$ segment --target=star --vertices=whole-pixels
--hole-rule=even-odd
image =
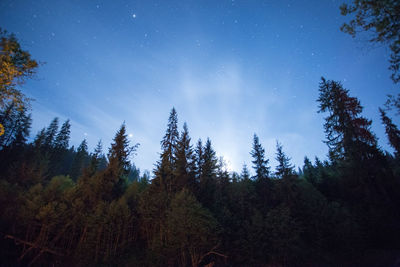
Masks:
[[[136,14],[133,14],[132,17],[135,18],[136,18]]]

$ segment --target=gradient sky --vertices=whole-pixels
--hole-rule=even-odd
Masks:
[[[364,107],[364,116],[373,119],[373,130],[378,136],[381,147],[389,150],[383,127],[379,122],[378,107],[383,105],[387,94],[399,91],[389,78],[388,63],[389,49],[368,44],[366,36],[354,39],[338,30],[346,18],[340,15],[339,6],[343,1],[323,0],[304,1],[260,0],[175,0],[109,1],[83,0],[68,1],[48,0],[1,0],[0,5],[0,27],[16,34],[24,49],[30,51],[34,58],[46,64],[41,66],[35,79],[26,83],[23,91],[34,99],[32,132],[33,136],[56,116],[61,120],[72,119],[71,144],[77,145],[86,137],[91,150],[101,137],[106,152],[117,129],[125,120],[132,142],[139,142],[140,146],[133,160],[138,168],[152,170],[160,151],[160,141],[164,134],[170,110],[174,106],[178,113],[179,126],[186,120],[193,141],[210,137],[217,154],[226,158],[229,169],[240,171],[243,163],[251,164],[250,154],[253,132],[258,134],[273,167],[275,163],[275,143],[278,139],[296,166],[302,166],[304,156],[326,158],[327,148],[323,141],[323,115],[317,113],[318,84],[321,76],[342,82],[352,95],[358,97]]]

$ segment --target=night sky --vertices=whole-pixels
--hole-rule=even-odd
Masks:
[[[22,45],[36,59],[46,64],[41,66],[35,79],[27,82],[23,88],[24,93],[35,99],[32,105],[33,122],[31,135],[34,136],[56,116],[62,121],[71,118],[71,144],[76,146],[86,137],[91,150],[101,138],[106,152],[114,135],[125,120],[131,142],[141,144],[133,161],[139,168],[152,170],[160,151],[160,141],[164,135],[170,110],[176,107],[180,127],[186,120],[193,142],[210,137],[217,154],[224,157],[230,170],[240,171],[243,163],[251,164],[250,152],[254,133],[258,134],[273,167],[275,163],[275,144],[278,139],[296,166],[302,166],[304,156],[326,158],[328,148],[323,142],[323,114],[318,114],[318,86],[321,76],[342,82],[352,95],[358,97],[365,108],[363,114],[374,121],[372,130],[377,134],[381,148],[389,149],[377,109],[384,104],[387,94],[399,91],[389,78],[388,63],[388,48],[373,46],[367,42],[367,36],[356,39],[340,31],[341,24],[349,19],[340,15],[339,6],[343,1],[321,1],[213,0],[107,1],[1,0],[0,5],[0,27],[16,34]]]

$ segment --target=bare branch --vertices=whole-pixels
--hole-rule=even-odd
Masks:
[[[5,239],[11,239],[15,241],[17,243],[19,243],[27,245],[33,248],[36,248],[41,250],[41,253],[46,252],[59,256],[64,256],[64,255],[52,249],[45,247],[39,245],[31,242],[26,241],[10,235],[5,235]]]

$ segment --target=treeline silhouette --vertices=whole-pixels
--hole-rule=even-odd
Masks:
[[[251,176],[246,164],[240,174],[227,171],[222,160],[218,159],[209,139],[192,144],[186,122],[180,132],[176,110],[172,109],[165,134],[161,142],[161,153],[152,176],[147,172],[143,174],[129,161],[139,145],[130,145],[124,123],[117,132],[107,154],[103,155],[100,141],[94,152],[89,152],[85,139],[77,148],[69,146],[70,124],[68,120],[60,126],[57,118],[37,134],[32,142],[28,142],[31,118],[27,110],[11,103],[0,113],[0,122],[7,130],[0,138],[0,201],[1,227],[0,252],[2,265],[71,266],[105,265],[120,266],[335,266],[372,266],[377,263],[390,266],[393,254],[400,250],[400,186],[400,132],[384,110],[379,110],[394,155],[384,151],[378,146],[377,139],[370,129],[371,121],[362,116],[362,106],[340,83],[322,78],[319,87],[319,112],[326,114],[324,127],[329,153],[327,161],[305,159],[303,167],[295,170],[281,144],[277,142],[276,151],[277,168],[272,170],[258,137],[254,134],[251,153],[255,176]]]

